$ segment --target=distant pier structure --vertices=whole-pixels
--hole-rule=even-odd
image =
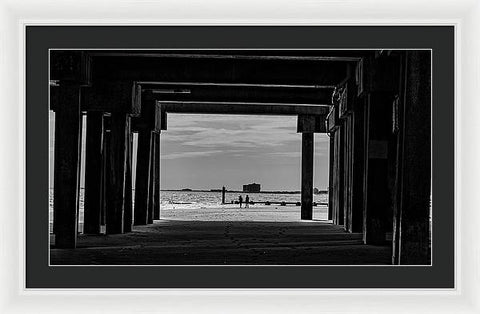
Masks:
[[[253,183],[249,184],[243,185],[243,192],[252,193],[257,193],[261,191],[261,185],[256,183]]]

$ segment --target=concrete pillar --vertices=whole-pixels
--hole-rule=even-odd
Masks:
[[[405,65],[406,73],[405,99],[399,120],[399,137],[401,164],[398,172],[398,184],[395,211],[398,218],[397,225],[398,242],[396,244],[397,251],[394,257],[394,263],[407,265],[418,264],[425,265],[431,262],[430,245],[430,228],[429,224],[430,208],[431,176],[431,94],[431,74],[430,70],[431,62],[430,51],[407,51],[406,56],[406,61]]]
[[[156,144],[155,137],[155,133],[152,132],[151,137],[150,163],[149,180],[149,188],[148,207],[148,211],[147,220],[148,224],[152,224],[154,219],[153,215],[155,204],[155,178],[155,150]]]
[[[80,164],[81,130],[80,91],[79,87],[65,85],[60,87],[58,101],[55,112],[54,177],[54,223],[53,228],[55,236],[55,246],[58,248],[75,248],[76,244],[78,215],[77,217],[79,192],[78,187]]]
[[[85,181],[84,219],[84,234],[99,234],[100,232],[102,201],[102,173],[103,135],[104,131],[103,124],[103,113],[92,111],[87,113],[86,140]]]
[[[156,140],[155,148],[155,152],[154,157],[155,155],[154,170],[155,175],[154,188],[155,191],[154,196],[154,200],[153,217],[156,221],[160,219],[160,133],[155,133],[155,142]]]
[[[301,190],[301,220],[311,220],[313,217],[313,206],[312,208],[313,200],[313,167],[314,145],[314,133],[302,133],[302,174],[301,181],[302,179]]]
[[[150,130],[140,129],[138,133],[138,143],[137,154],[136,175],[135,194],[134,221],[134,225],[146,225],[148,222],[148,210],[150,167],[151,134]]]
[[[391,227],[393,214],[391,210],[391,196],[388,184],[388,146],[391,130],[391,120],[392,114],[391,110],[393,98],[391,93],[373,92],[368,95],[366,124],[367,132],[367,152],[366,169],[365,173],[366,177],[366,195],[364,211],[364,235],[363,239],[366,244],[381,244],[386,242],[386,233]]]
[[[340,125],[336,130],[334,134],[334,159],[333,184],[334,188],[333,195],[334,195],[333,202],[333,220],[335,224],[340,225],[344,224],[344,195],[343,191],[344,189],[343,182],[344,182],[341,178],[344,171],[343,154],[344,154],[343,125]]]
[[[363,216],[364,194],[363,188],[364,186],[364,176],[363,178],[365,161],[364,132],[364,113],[363,102],[358,99],[353,113],[353,165],[352,172],[353,170],[352,197],[352,207],[351,230],[353,232],[362,232],[363,228]]]
[[[343,145],[344,153],[343,160],[344,170],[342,179],[344,188],[343,192],[344,206],[344,229],[350,233],[352,229],[352,223],[351,225],[352,217],[352,203],[351,199],[352,195],[352,164],[353,160],[352,147],[353,149],[352,140],[352,119],[351,115],[347,115],[344,119],[344,146]]]
[[[132,142],[131,121],[131,117],[129,116],[127,117],[126,136],[126,166],[125,187],[124,191],[125,195],[124,216],[124,232],[131,232],[132,230],[133,217],[132,190]]]
[[[109,154],[110,148],[110,130],[105,130],[103,139],[104,143],[103,142],[102,161],[102,174],[101,178],[102,198],[102,205],[100,218],[100,222],[101,226],[105,226],[106,222],[106,201],[107,199],[106,194],[107,172],[107,162]],[[105,123],[105,118],[104,121]]]
[[[124,232],[125,181],[126,173],[127,130],[127,125],[128,115],[125,113],[112,113],[111,117],[110,150],[107,161],[106,202],[106,234],[118,234]]]
[[[77,188],[78,194],[76,207],[77,227],[77,233],[79,233],[84,230],[80,230],[79,222],[80,212],[80,198],[81,168],[81,163],[82,165],[81,158],[82,145],[83,125],[83,116],[81,113],[80,118],[80,126],[79,124],[80,133],[79,146],[78,150],[80,154],[79,160],[79,164],[77,180]]]
[[[334,167],[334,148],[335,150],[334,141],[334,133],[330,133],[329,144],[329,184],[328,197],[329,195],[328,204],[328,219],[333,221],[334,194],[334,173],[333,175]]]

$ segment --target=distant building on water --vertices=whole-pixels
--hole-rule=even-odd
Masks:
[[[261,188],[261,186],[260,184],[252,183],[253,184],[249,184],[243,185],[243,192],[253,193],[258,192],[260,192]]]

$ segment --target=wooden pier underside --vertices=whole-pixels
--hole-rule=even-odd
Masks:
[[[322,122],[326,117],[329,110],[329,106],[323,106],[312,104],[296,104],[274,103],[262,103],[240,102],[213,102],[191,101],[156,101],[160,104],[161,110],[164,110],[168,113],[206,114],[226,114],[249,115],[288,115],[292,116],[301,115],[322,115]]]
[[[262,250],[242,248],[242,243],[253,248],[261,246],[262,235],[275,245],[265,247],[266,253],[280,243],[286,248],[303,247],[304,240],[320,232],[335,230],[348,240],[363,242],[342,247],[334,259],[344,258],[343,263],[356,264],[355,256],[370,248],[379,250],[375,261],[361,258],[358,263],[384,263],[383,245],[389,245],[387,264],[428,265],[431,263],[430,199],[431,199],[431,52],[426,50],[290,51],[101,51],[53,50],[51,53],[50,109],[56,112],[54,149],[54,234],[57,237],[52,256],[59,263],[74,263],[75,258],[85,262],[89,251],[93,258],[90,263],[122,263],[129,250],[139,254],[139,262],[173,263],[145,247],[165,249],[168,246],[181,264],[186,248],[198,253],[198,259],[188,260],[201,263],[212,261],[222,264],[222,249],[238,252],[223,263],[243,262],[237,258],[242,251],[242,259],[258,259],[258,263],[272,263],[273,257],[308,265],[308,254],[319,264],[333,262],[328,258],[328,241],[315,244],[313,249],[288,253],[286,257],[273,254],[264,260],[258,255]],[[296,213],[312,229],[303,229],[302,241],[284,238],[286,227],[269,226],[267,233],[260,224],[246,224],[240,240],[227,236],[240,223],[185,224],[176,230],[177,222],[153,221],[163,217],[159,207],[160,139],[166,133],[168,113],[297,115],[297,131],[302,142],[301,210]],[[327,133],[330,137],[328,217],[333,225],[316,224],[312,216],[314,133]],[[91,236],[77,235],[81,155],[82,115],[87,114],[85,231]],[[197,239],[195,231],[198,226],[210,237],[225,236],[229,244],[207,254],[208,250],[202,251],[203,240]],[[132,168],[136,169],[135,208],[132,208]],[[132,151],[132,133],[139,133],[137,151]],[[172,248],[162,242],[161,234],[170,236]],[[105,225],[108,236],[97,235]],[[132,164],[132,155],[137,154],[137,164]],[[140,238],[146,245],[135,246]],[[188,236],[197,246],[188,243]]]

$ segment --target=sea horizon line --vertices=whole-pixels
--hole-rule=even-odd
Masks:
[[[270,191],[268,190],[255,192],[249,191],[249,192],[238,190],[230,190],[226,189],[225,191],[231,193],[248,193],[255,194],[253,193],[278,194],[299,194],[302,192],[299,190],[276,190]],[[222,192],[222,189],[195,189],[185,188],[183,189],[162,189],[159,191],[184,192]],[[321,194],[328,193],[328,190],[318,190],[318,193]]]

